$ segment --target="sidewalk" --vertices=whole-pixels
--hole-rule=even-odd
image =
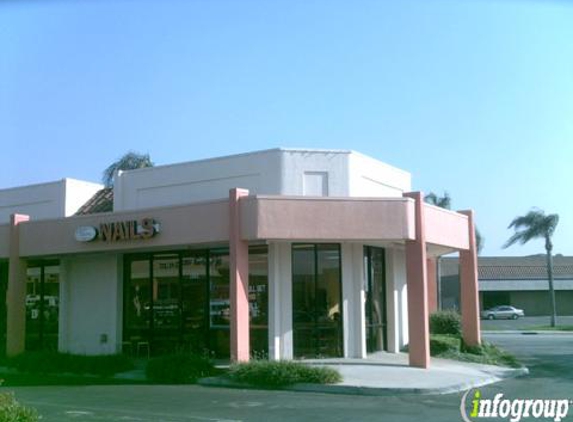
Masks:
[[[403,353],[396,354],[386,353],[371,355],[366,359],[337,359],[305,360],[304,363],[312,365],[333,367],[341,373],[343,379],[342,383],[331,385],[301,384],[287,388],[287,390],[341,394],[377,395],[412,394],[445,394],[458,392],[497,382],[503,379],[521,376],[529,374],[527,368],[521,368],[517,369],[432,358],[430,369],[425,370],[408,366],[408,355]],[[236,388],[250,388],[249,386],[234,382],[228,379],[219,377],[200,379],[199,384],[204,386]]]

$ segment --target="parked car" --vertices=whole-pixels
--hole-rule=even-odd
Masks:
[[[518,309],[512,306],[502,305],[503,306],[498,306],[485,310],[480,313],[482,318],[491,320],[496,319],[517,319],[520,317],[524,317],[524,312],[522,309]]]

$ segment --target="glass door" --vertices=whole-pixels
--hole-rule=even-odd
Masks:
[[[338,357],[342,355],[341,283],[340,249],[338,244],[301,244],[293,245],[292,254],[293,288],[293,321],[294,353],[296,357]]]
[[[59,301],[60,297],[59,274],[59,266],[57,262],[37,262],[35,263],[30,263],[27,269],[26,298],[26,350],[57,350],[58,346],[59,314]]]
[[[149,352],[153,355],[171,353],[179,351],[198,353],[210,352],[215,357],[228,359],[230,352],[230,265],[228,248],[209,250],[130,255],[125,257],[124,292],[124,348],[126,352],[141,355]],[[265,356],[268,349],[268,321],[267,272],[268,262],[266,245],[250,248],[249,257],[249,282],[250,333],[252,350],[258,356]]]
[[[210,251],[209,256],[209,323],[210,333],[209,337],[210,349],[216,357],[223,358],[230,356],[230,258],[227,250]]]
[[[180,291],[180,256],[177,254],[162,254],[160,255],[154,255],[152,261],[152,306],[153,336],[153,345],[154,353],[163,354],[172,353],[176,352],[179,348],[181,328]]]
[[[381,248],[367,246],[364,248],[365,266],[365,271],[367,282],[366,302],[365,306],[366,318],[366,330],[367,352],[371,353],[384,350],[387,350],[387,324],[386,301],[385,257],[385,251]]]
[[[151,340],[152,314],[151,261],[150,257],[141,256],[136,259],[128,259],[125,267],[127,271],[124,298],[124,347],[128,347],[124,352],[134,353],[141,345],[146,345],[149,352],[149,347]]]
[[[130,256],[126,258],[126,280],[124,302],[125,315],[124,322],[124,346],[133,353],[138,355],[150,353],[156,355],[187,351],[202,353],[206,349],[207,280],[206,253],[191,254],[176,252],[168,253]]]
[[[207,264],[207,252],[197,253],[188,256],[184,256],[182,262],[181,297],[182,329],[182,344],[192,352],[201,354],[208,350],[207,335],[208,337],[208,322],[207,315],[209,314]]]

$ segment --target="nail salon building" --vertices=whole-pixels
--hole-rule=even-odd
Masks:
[[[429,367],[428,313],[436,307],[435,258],[459,250],[463,336],[470,345],[480,343],[476,259],[472,211],[453,212],[425,204],[421,192],[411,192],[411,174],[354,151],[290,149],[274,149],[244,154],[122,172],[116,175],[113,191],[97,184],[68,179],[50,183],[0,190],[0,282],[7,300],[1,302],[1,330],[8,355],[41,348],[81,354],[127,353],[155,355],[177,351],[209,351],[216,357],[246,360],[251,356],[267,356],[271,359],[330,357],[362,358],[379,351],[396,352],[408,344],[411,366]]]

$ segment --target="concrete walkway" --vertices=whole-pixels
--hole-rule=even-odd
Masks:
[[[303,360],[304,363],[317,366],[327,366],[337,369],[344,379],[340,384],[330,385],[300,384],[287,388],[294,391],[307,391],[327,393],[371,395],[412,394],[444,394],[457,392],[497,382],[503,379],[521,376],[529,374],[527,368],[514,369],[488,365],[476,364],[436,358],[431,358],[431,367],[427,370],[409,367],[407,354],[378,353],[370,356],[366,359],[337,359]],[[203,379],[199,383],[205,386],[239,388],[249,388],[248,386],[231,381],[225,378],[216,377]]]

